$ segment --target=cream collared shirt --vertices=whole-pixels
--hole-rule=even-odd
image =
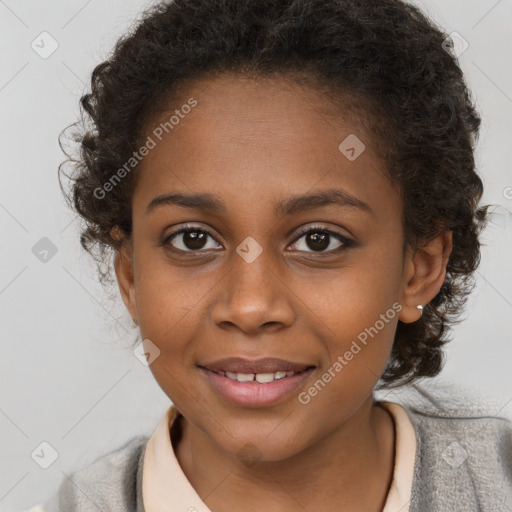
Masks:
[[[211,512],[196,492],[185,475],[176,457],[170,438],[170,429],[178,415],[177,409],[172,405],[163,416],[156,430],[147,442],[143,465],[142,487],[144,508],[146,512],[169,512],[169,503],[173,503],[173,510],[184,512]],[[383,512],[408,512],[412,486],[416,448],[416,436],[412,425],[405,411],[400,405],[389,402],[379,402],[392,416],[395,427],[395,457],[393,478]]]

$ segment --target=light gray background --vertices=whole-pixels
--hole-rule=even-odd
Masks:
[[[150,434],[170,402],[147,369],[126,348],[136,335],[121,303],[110,303],[97,281],[94,264],[79,248],[77,226],[60,193],[55,170],[63,158],[56,140],[60,131],[78,118],[78,102],[94,66],[102,61],[117,39],[147,3],[139,0],[87,1],[0,0],[1,65],[0,70],[0,169],[1,175],[0,206],[1,237],[0,276],[1,329],[0,388],[0,511],[20,511],[45,500],[55,492],[64,475],[138,434]],[[487,246],[483,251],[478,280],[464,322],[453,330],[454,341],[447,347],[447,363],[439,381],[456,383],[495,399],[495,412],[512,417],[512,344],[510,324],[512,313],[512,187],[512,88],[512,72],[510,64],[512,5],[511,0],[424,0],[418,3],[450,32],[457,31],[469,42],[469,49],[459,58],[484,120],[478,150],[478,167],[486,185],[483,202],[497,204],[495,221],[486,234]],[[48,59],[42,59],[30,46],[43,30],[49,32],[60,46]],[[30,455],[44,440],[58,451],[58,459],[46,470],[39,467]],[[57,246],[57,254],[44,264],[32,252],[33,245],[46,236]]]

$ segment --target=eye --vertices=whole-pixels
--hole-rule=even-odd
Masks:
[[[354,242],[338,233],[328,229],[323,226],[309,226],[299,233],[300,236],[295,239],[292,245],[296,245],[301,238],[305,238],[301,248],[295,249],[304,252],[314,252],[321,253],[342,251],[352,246]],[[215,245],[208,247],[208,237],[217,242],[212,234],[207,230],[198,226],[191,225],[187,225],[174,232],[167,236],[162,243],[164,247],[169,245],[178,252],[200,252],[201,250],[216,249]],[[331,246],[333,241],[338,242],[336,247],[326,250]],[[221,249],[223,247],[218,244]]]
[[[207,240],[209,238],[214,239],[210,232],[198,226],[188,225],[171,234],[164,239],[162,244],[163,246],[172,245],[172,247],[178,251],[189,252],[196,252],[201,249],[214,249],[217,247],[208,247]]]
[[[312,252],[318,252],[322,253],[329,252],[338,252],[347,249],[353,245],[353,241],[336,232],[330,230],[322,226],[309,226],[300,232],[300,236],[294,240],[295,245],[301,238],[305,238],[302,244],[302,248],[298,248],[299,251]],[[331,250],[324,250],[331,246],[333,239],[338,242],[338,246],[330,249]],[[309,251],[306,249],[308,248],[312,249]]]

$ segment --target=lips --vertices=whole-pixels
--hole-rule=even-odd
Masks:
[[[303,362],[294,362],[277,358],[262,358],[254,360],[240,357],[231,357],[213,361],[205,362],[197,365],[210,386],[223,400],[235,405],[252,408],[274,406],[291,398],[314,373],[316,366]]]
[[[315,366],[309,363],[297,362],[293,362],[277,358],[264,358],[255,360],[251,360],[239,357],[231,357],[209,362],[203,363],[197,366],[216,372],[229,372],[235,374],[265,374],[281,372],[300,372],[306,369]]]

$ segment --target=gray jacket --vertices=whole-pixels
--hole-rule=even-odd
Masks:
[[[401,388],[396,396],[384,391],[375,393],[375,400],[382,399],[400,404],[406,411],[415,430],[417,443],[410,512],[512,512],[512,422],[507,418],[494,415],[466,395],[454,394],[449,391],[429,392],[418,386]],[[114,450],[98,458],[88,466],[73,473],[70,480],[65,478],[54,496],[44,507],[44,512],[62,512],[117,511],[144,512],[142,497],[142,475],[144,452],[148,436],[138,436]],[[171,503],[168,511],[173,512]]]

